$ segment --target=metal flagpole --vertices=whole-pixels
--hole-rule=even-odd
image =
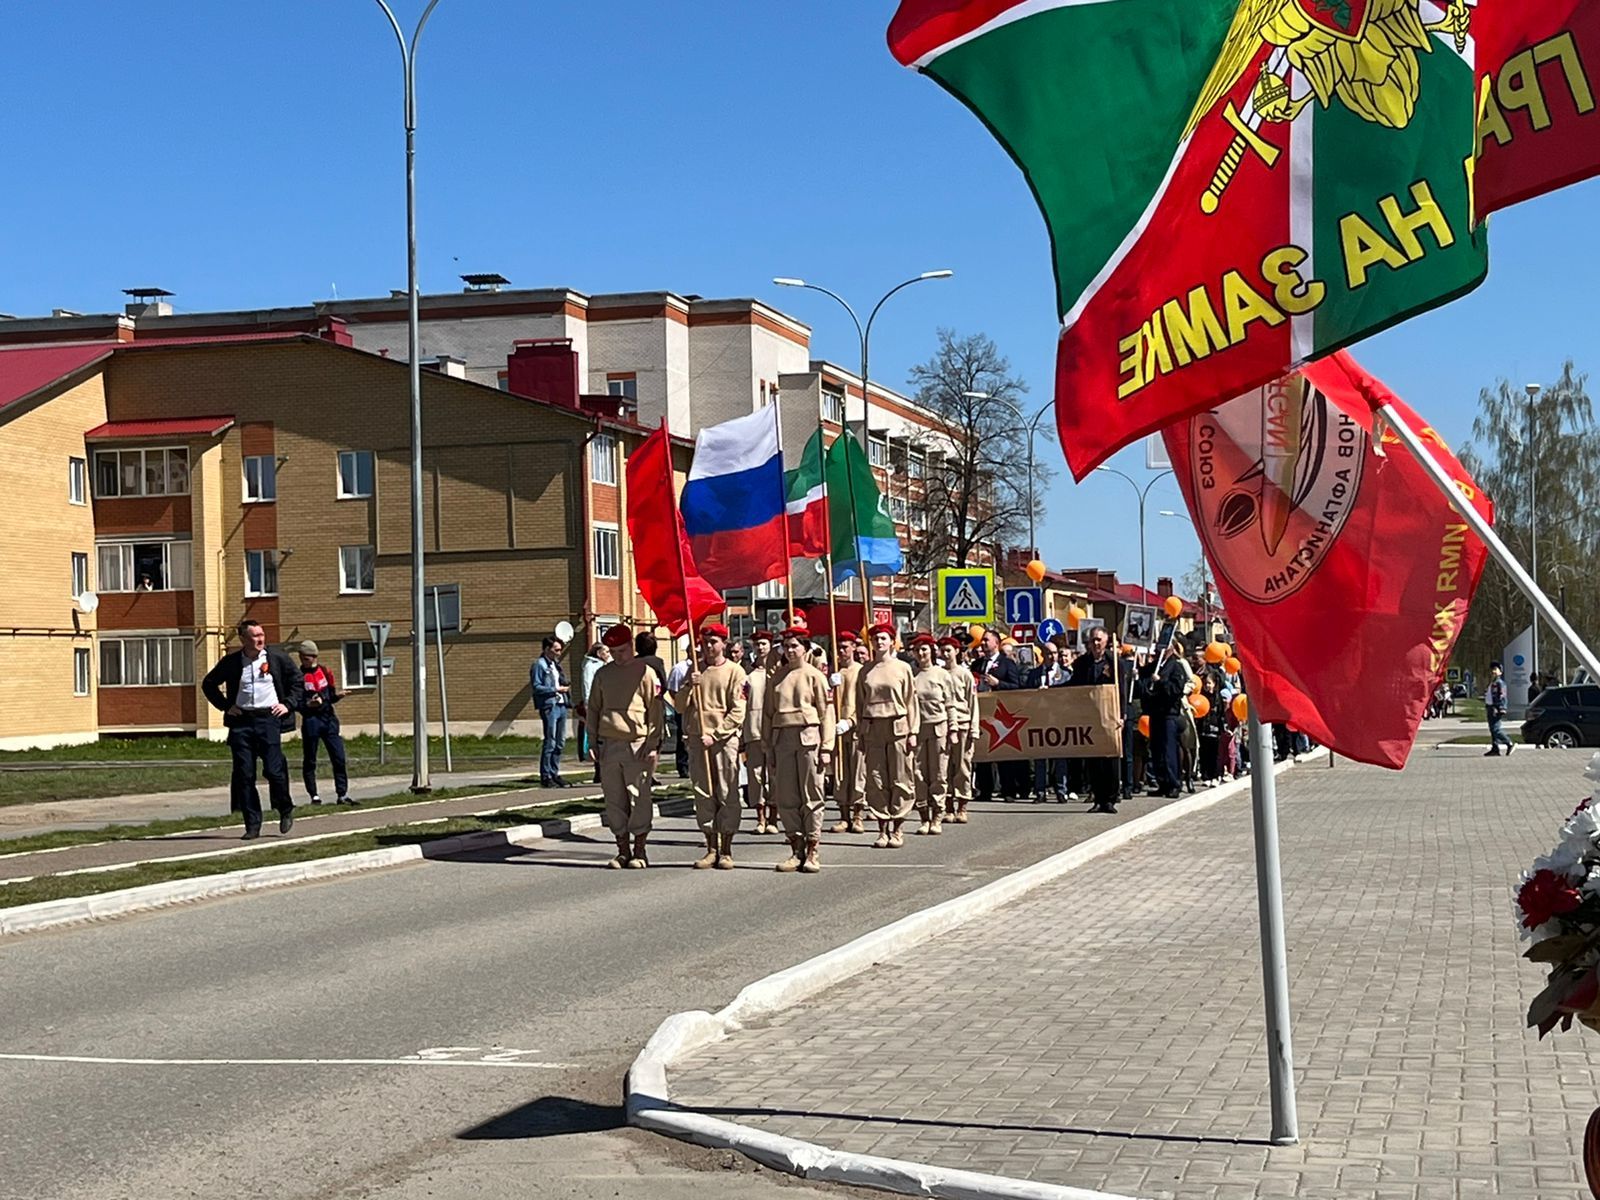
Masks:
[[[893,516],[893,468],[892,435],[886,426],[885,433],[886,458],[883,497],[887,505],[890,524],[898,538],[897,526]],[[895,612],[896,598],[896,575],[891,573],[887,575],[888,597],[890,612],[890,622],[898,631],[898,618]],[[870,467],[870,446],[867,459]]]
[[[1291,1145],[1299,1142],[1289,1001],[1272,727],[1259,721],[1253,702],[1249,704],[1249,721],[1253,816],[1261,950],[1268,1043],[1272,1141],[1275,1145]]]
[[[783,524],[784,554],[785,567],[784,584],[787,603],[788,626],[793,627],[795,623],[795,611],[792,566],[792,559],[789,554],[787,507],[787,492],[784,481],[786,472],[785,467],[781,406],[781,392],[775,388],[772,393],[772,406],[776,426],[780,465],[779,478],[779,500],[780,512],[784,514]],[[752,618],[754,615],[754,604],[752,599]]]
[[[1600,659],[1570,625],[1559,609],[1540,588],[1492,527],[1458,489],[1455,482],[1428,450],[1422,439],[1393,406],[1385,404],[1378,411],[1444,494],[1454,509],[1484,543],[1495,560],[1510,576],[1518,588],[1588,671],[1592,679],[1600,679]]]
[[[839,638],[838,617],[833,576],[831,512],[831,503],[827,477],[827,448],[824,423],[825,419],[820,393],[817,411],[817,434],[823,494],[823,507],[825,522],[825,546],[823,558],[833,653],[830,657],[835,671],[839,669]],[[848,436],[847,429],[841,436]]]

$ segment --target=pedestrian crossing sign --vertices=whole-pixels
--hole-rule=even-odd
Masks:
[[[938,620],[942,624],[967,623],[992,623],[995,618],[995,577],[992,569],[951,568],[938,570],[937,575]]]

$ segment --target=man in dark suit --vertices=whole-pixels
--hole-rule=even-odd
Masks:
[[[1143,711],[1150,719],[1149,741],[1152,781],[1149,794],[1177,798],[1181,793],[1180,743],[1183,699],[1186,693],[1189,676],[1182,662],[1182,645],[1175,638],[1160,652],[1160,664],[1148,663],[1141,671],[1141,679],[1145,685],[1143,696]]]
[[[281,652],[266,650],[265,632],[257,621],[247,618],[238,625],[242,648],[225,655],[203,680],[202,689],[207,701],[223,713],[232,757],[231,806],[244,814],[245,840],[259,837],[262,812],[255,770],[259,760],[268,783],[272,806],[280,813],[279,833],[288,833],[294,821],[287,764],[281,745],[281,733],[294,730],[294,712],[303,702],[303,676],[291,659]]]
[[[1102,626],[1090,632],[1087,651],[1077,659],[1072,668],[1070,682],[1074,686],[1116,685],[1119,681],[1116,661],[1110,646],[1110,636]],[[1083,774],[1093,801],[1093,812],[1115,813],[1119,795],[1119,760],[1113,757],[1083,759]]]
[[[1002,652],[999,634],[991,630],[983,635],[982,652],[973,667],[978,692],[1017,690],[1023,686],[1023,677],[1018,665]],[[1003,767],[1009,764],[976,763],[978,800],[989,801],[994,799],[997,766]],[[1019,794],[1013,787],[1015,772],[1008,769],[1003,776],[1001,789],[1003,798],[1010,799]]]

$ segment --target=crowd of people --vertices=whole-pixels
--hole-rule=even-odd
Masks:
[[[1096,627],[1076,650],[1066,640],[1026,646],[987,630],[981,636],[916,634],[903,645],[893,626],[877,625],[863,639],[847,630],[834,642],[797,625],[775,633],[757,629],[746,643],[715,622],[702,628],[694,652],[667,669],[653,633],[613,625],[583,658],[576,694],[561,665],[562,643],[549,638],[531,673],[533,696],[547,730],[543,782],[561,787],[559,768],[568,706],[578,713],[580,757],[591,757],[605,797],[605,824],[617,841],[612,868],[647,868],[653,789],[665,755],[693,785],[696,821],[706,844],[697,869],[733,869],[735,840],[751,811],[756,834],[781,833],[791,846],[779,873],[818,872],[822,833],[875,835],[874,846],[887,851],[903,846],[907,820],[916,815],[915,835],[940,836],[946,826],[968,823],[973,801],[1089,803],[1093,812],[1110,813],[1137,793],[1173,798],[1248,771],[1248,752],[1233,698],[1244,693],[1239,676],[1206,659],[1204,643],[1173,638],[1156,654],[1113,646],[1106,630]],[[988,692],[1095,685],[1114,686],[1123,734],[1121,756],[978,763],[979,695]],[[1285,730],[1280,757],[1310,749],[1302,735]],[[838,818],[829,825],[824,814],[831,798]]]

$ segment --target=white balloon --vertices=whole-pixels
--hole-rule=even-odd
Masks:
[[[574,635],[574,628],[568,621],[562,620],[556,626],[554,632],[556,637],[564,643],[570,643]]]

